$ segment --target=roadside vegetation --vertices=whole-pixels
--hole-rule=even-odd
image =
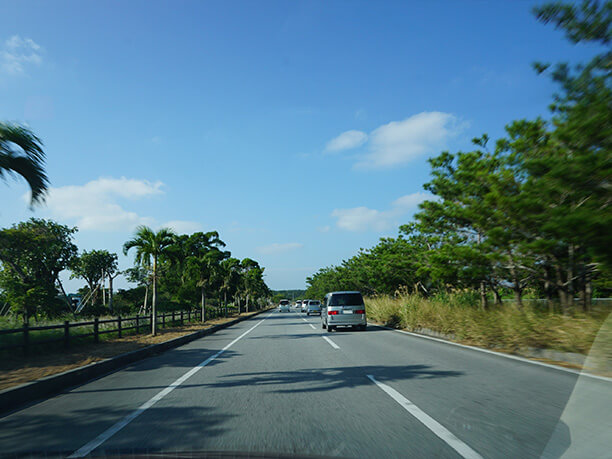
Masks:
[[[610,306],[596,306],[588,314],[573,310],[571,314],[551,313],[526,302],[521,309],[511,306],[493,306],[487,311],[473,307],[474,294],[439,294],[427,299],[421,295],[407,294],[395,297],[383,296],[366,298],[368,319],[387,326],[414,331],[434,331],[448,335],[460,342],[478,346],[512,352],[535,348],[587,354],[596,336],[609,313]]]
[[[423,186],[431,197],[420,205],[413,221],[401,226],[397,237],[383,238],[375,247],[360,250],[356,255],[336,266],[323,268],[308,278],[306,297],[317,298],[332,290],[358,290],[371,297],[368,302],[370,318],[390,325],[411,329],[426,328],[447,333],[482,346],[511,348],[542,347],[585,353],[611,308],[593,307],[592,298],[612,296],[612,187],[612,3],[584,1],[580,4],[549,3],[533,9],[538,20],[563,31],[570,42],[593,48],[593,60],[577,65],[535,63],[535,71],[550,75],[559,87],[550,104],[551,118],[521,119],[508,123],[505,137],[493,142],[486,133],[473,140],[473,151],[443,152],[430,160],[431,180]],[[525,301],[526,297],[544,300],[537,307]]]
[[[153,230],[146,227],[137,228],[134,237],[124,244],[124,253],[135,252],[134,266],[122,273],[138,287],[113,292],[113,281],[120,273],[116,254],[103,249],[79,252],[72,239],[77,230],[50,220],[31,219],[0,230],[0,306],[5,317],[0,322],[0,327],[5,328],[23,324],[61,323],[64,319],[73,322],[93,317],[144,314],[193,310],[204,311],[204,322],[211,307],[216,314],[229,308],[247,312],[259,309],[268,304],[271,293],[263,279],[264,269],[254,260],[233,258],[216,231],[179,235],[167,229]],[[75,296],[66,294],[59,275],[68,270],[73,278],[83,279],[87,284]],[[152,334],[156,332],[155,323],[151,328]]]

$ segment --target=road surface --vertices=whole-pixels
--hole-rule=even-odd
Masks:
[[[583,440],[571,435],[576,429],[560,421],[575,387],[581,386],[581,407],[589,406],[591,420],[580,421],[588,434],[597,436],[595,455],[608,456],[612,449],[601,450],[601,431],[608,446],[609,414],[612,410],[611,383],[571,373],[370,326],[366,332],[344,331],[329,333],[321,329],[319,317],[307,317],[293,310],[289,313],[267,312],[189,344],[135,364],[60,395],[0,418],[0,453],[13,455],[28,452],[79,456],[139,452],[222,451],[319,456],[362,457],[509,457],[572,456],[570,445]],[[554,431],[554,444],[548,444]]]

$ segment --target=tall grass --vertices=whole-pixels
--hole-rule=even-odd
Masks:
[[[484,347],[504,349],[510,351],[527,348],[546,348],[569,352],[587,353],[597,333],[610,311],[597,311],[591,314],[575,313],[569,316],[540,310],[528,305],[519,308],[513,305],[494,306],[485,311],[478,308],[473,300],[460,294],[450,294],[427,299],[416,295],[405,295],[395,298],[383,296],[366,298],[367,314],[369,319],[388,326],[416,331],[427,329],[452,335],[459,341]]]

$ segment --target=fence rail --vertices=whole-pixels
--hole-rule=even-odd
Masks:
[[[76,342],[84,339],[93,337],[93,342],[98,343],[102,334],[116,333],[119,339],[126,331],[132,334],[151,333],[152,314],[142,315],[136,314],[136,316],[108,318],[101,319],[97,318],[88,321],[78,322],[65,321],[61,324],[32,326],[25,324],[21,328],[5,329],[0,329],[0,352],[21,348],[24,354],[28,354],[33,347],[44,345],[62,343],[64,348],[69,348]],[[158,329],[196,321],[202,321],[202,309],[194,309],[162,313],[156,315]],[[238,308],[229,307],[227,308],[207,308],[205,319],[211,319],[232,316],[239,312]],[[73,329],[80,329],[81,333]]]

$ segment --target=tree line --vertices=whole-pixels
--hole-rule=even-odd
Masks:
[[[71,277],[83,279],[87,285],[79,291],[83,302],[82,314],[97,315],[120,312],[130,299],[129,308],[138,308],[142,311],[155,313],[161,299],[164,307],[180,306],[184,308],[201,307],[205,313],[207,297],[213,296],[217,305],[231,302],[247,309],[264,306],[271,293],[264,280],[264,269],[254,260],[233,258],[216,231],[179,234],[164,228],[157,231],[145,226],[138,227],[133,237],[124,244],[123,253],[134,253],[134,266],[123,272],[128,280],[137,284],[136,288],[119,292],[113,296],[112,281],[119,275],[117,254],[104,250],[79,251],[73,240],[77,229],[49,220],[34,218],[0,230],[0,300],[9,306],[12,313],[22,317],[25,323],[33,317],[57,317],[69,313],[76,315],[78,311],[63,286],[59,274],[70,269]],[[106,279],[109,283],[108,296],[103,288]],[[136,297],[142,306],[135,306]]]
[[[551,3],[533,9],[537,19],[561,29],[572,43],[593,44],[600,52],[588,63],[574,66],[564,63],[553,65],[534,63],[536,72],[549,74],[559,87],[550,105],[551,119],[515,120],[506,126],[506,136],[494,142],[485,134],[473,140],[473,151],[443,152],[430,160],[431,180],[423,186],[434,198],[422,203],[413,221],[400,227],[398,238],[382,238],[374,248],[364,250],[337,266],[323,268],[309,278],[307,296],[320,298],[327,290],[356,289],[372,295],[393,293],[403,288],[426,295],[468,289],[479,293],[481,307],[487,308],[491,300],[499,304],[504,293],[511,291],[516,304],[521,305],[526,290],[556,303],[567,313],[574,305],[574,298],[579,295],[583,308],[588,309],[596,286],[603,295],[612,292],[612,212],[610,207],[612,194],[612,2],[583,1],[581,5]]]

